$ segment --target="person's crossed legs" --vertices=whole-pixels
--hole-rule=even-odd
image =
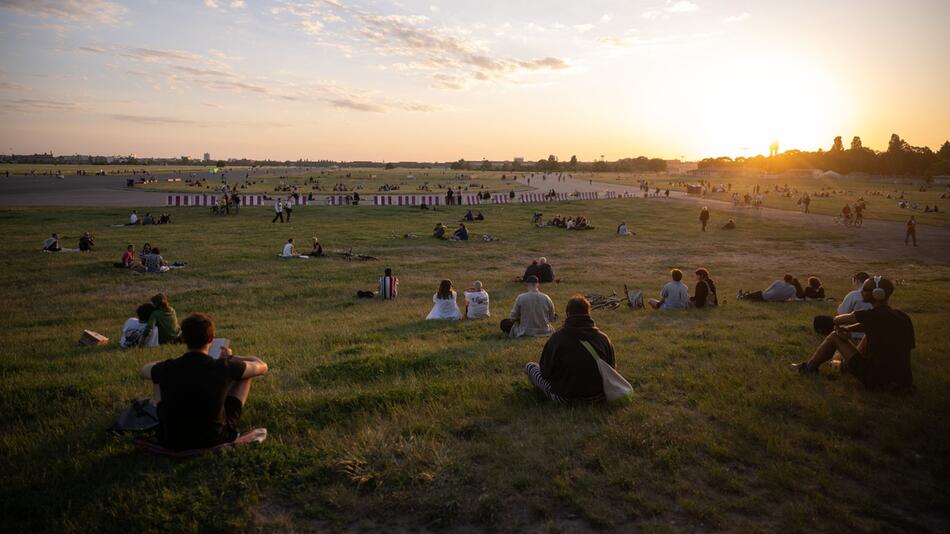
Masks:
[[[866,347],[866,338],[861,341],[859,345],[855,345],[849,335],[845,336],[835,332],[828,334],[806,363],[807,371],[812,372],[817,372],[819,366],[833,358],[835,352],[841,353],[846,368],[849,361],[856,356],[863,354]]]
[[[560,403],[565,401],[563,398],[552,392],[550,382],[542,376],[540,366],[534,362],[529,362],[525,367],[525,371],[531,383],[548,398],[553,401]]]

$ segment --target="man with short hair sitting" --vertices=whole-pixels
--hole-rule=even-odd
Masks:
[[[508,318],[501,321],[501,330],[513,338],[526,337],[545,337],[550,335],[555,331],[551,323],[556,320],[555,307],[550,297],[539,290],[539,281],[537,276],[531,275],[525,280],[527,291],[518,296]]]
[[[587,299],[578,295],[569,300],[566,307],[567,317],[562,328],[553,334],[544,346],[539,364],[530,361],[524,369],[532,383],[549,398],[557,402],[576,400],[595,400],[602,399],[604,394],[602,377],[594,357],[600,358],[614,368],[615,364],[614,348],[608,336],[598,329],[590,316],[591,306]]]
[[[664,285],[661,291],[661,299],[649,299],[648,302],[654,309],[670,310],[675,309],[687,309],[689,304],[689,291],[687,286],[682,281],[683,273],[678,269],[673,269],[670,271],[671,281]]]
[[[865,280],[861,293],[863,300],[873,306],[868,310],[860,310],[836,316],[833,321],[835,330],[827,336],[815,351],[809,360],[792,366],[802,374],[817,374],[821,364],[831,359],[837,351],[843,358],[841,369],[857,378],[868,388],[888,391],[898,394],[909,394],[914,392],[913,378],[910,362],[910,353],[915,347],[915,335],[912,321],[904,312],[890,307],[889,300],[895,289],[894,284],[887,278],[878,276]],[[856,346],[852,339],[853,331],[863,331],[866,335]]]
[[[182,336],[189,350],[179,358],[146,364],[141,371],[142,376],[154,382],[153,400],[157,403],[160,423],[158,435],[159,441],[166,448],[177,450],[211,447],[232,441],[238,437],[237,426],[250,391],[252,379],[265,374],[268,369],[267,364],[254,356],[234,356],[229,348],[223,348],[220,355],[208,355],[215,333],[214,321],[207,314],[197,313],[186,318],[181,324]]]

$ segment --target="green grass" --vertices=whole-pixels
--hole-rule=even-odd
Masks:
[[[91,532],[384,529],[566,530],[945,531],[950,527],[950,446],[947,343],[950,267],[914,261],[855,257],[835,247],[854,235],[832,227],[817,240],[809,229],[738,215],[738,231],[700,233],[689,205],[619,200],[544,206],[547,213],[588,214],[598,229],[584,233],[530,227],[533,206],[485,206],[486,222],[470,224],[472,234],[493,233],[500,241],[459,243],[389,237],[413,232],[425,237],[436,222],[458,220],[464,208],[430,213],[398,208],[295,210],[293,224],[270,224],[269,209],[246,209],[237,217],[213,218],[204,210],[175,209],[170,226],[110,228],[127,217],[126,209],[0,210],[0,232],[7,237],[0,261],[3,302],[0,367],[0,472],[0,522],[7,531]],[[118,350],[119,328],[136,306],[158,291],[166,291],[179,314],[208,311],[238,353],[259,355],[272,370],[254,385],[242,425],[268,427],[270,437],[262,446],[179,462],[137,453],[129,439],[104,432],[120,409],[151,391],[137,371],[147,361],[178,356],[182,348]],[[722,309],[671,314],[629,309],[595,312],[595,319],[617,346],[618,366],[637,391],[628,405],[559,407],[538,400],[522,373],[523,364],[537,359],[544,340],[509,341],[496,327],[521,288],[510,282],[531,258],[547,255],[564,282],[546,289],[560,310],[574,292],[620,292],[624,283],[655,295],[671,267],[709,267],[727,302]],[[822,277],[830,294],[840,298],[857,268],[884,273],[902,281],[894,303],[912,315],[919,337],[912,361],[919,392],[907,400],[866,392],[854,379],[827,371],[819,379],[802,379],[787,370],[817,345],[810,319],[834,311],[834,303],[755,304],[733,301],[735,288],[760,289],[785,272]],[[493,319],[481,322],[439,323],[423,321],[440,278],[451,278],[461,289],[480,278],[491,294]],[[127,243],[160,245],[167,260],[188,260],[188,268],[160,276],[135,276],[111,267]],[[283,261],[274,256],[288,236],[304,242],[316,234],[328,249],[351,248],[381,257],[379,262]],[[96,236],[98,250],[90,255],[38,253],[39,243],[53,230],[68,235],[67,247],[86,229]],[[393,267],[402,280],[401,299],[392,303],[357,301],[356,289],[372,289],[383,267]],[[86,348],[74,344],[85,327],[112,337],[107,346]],[[618,239],[612,229],[624,219],[639,236]]]

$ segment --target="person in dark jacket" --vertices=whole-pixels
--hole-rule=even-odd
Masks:
[[[534,276],[539,278],[538,275],[538,261],[534,260],[526,269],[522,278],[522,281],[527,281],[530,276]]]
[[[804,298],[808,299],[821,300],[825,300],[825,291],[819,278],[815,277],[808,277],[808,287],[804,287],[803,294]]]
[[[602,378],[594,357],[582,342],[586,341],[594,350],[599,358],[613,367],[615,363],[614,349],[608,336],[598,329],[590,315],[591,305],[583,296],[576,296],[568,301],[566,308],[567,317],[562,328],[553,334],[546,343],[542,352],[540,363],[529,362],[524,369],[530,380],[546,397],[556,402],[566,402],[582,400],[601,400],[604,394]]]
[[[707,268],[700,268],[695,271],[696,283],[694,296],[689,298],[696,308],[712,307],[718,305],[718,301],[716,289],[714,281],[710,277]]]
[[[538,271],[537,275],[541,283],[551,283],[555,281],[555,277],[552,266],[550,265],[545,257],[541,257],[538,261]]]

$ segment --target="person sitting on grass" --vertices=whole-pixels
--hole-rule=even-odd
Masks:
[[[463,220],[466,221],[470,222],[475,220],[472,210],[468,210],[466,214],[464,215]]]
[[[433,296],[433,307],[425,320],[458,320],[462,318],[457,303],[457,294],[450,280],[445,279],[441,281],[437,292]]]
[[[526,269],[521,280],[523,282],[527,282],[528,278],[532,276],[538,277],[539,271],[538,273],[539,264],[537,260],[533,260],[532,262]]]
[[[215,333],[215,324],[207,314],[197,313],[186,318],[181,325],[182,336],[188,351],[179,358],[145,364],[141,370],[142,377],[153,381],[153,400],[156,404],[160,421],[158,436],[159,443],[168,449],[181,450],[211,447],[233,441],[238,437],[237,426],[248,398],[253,378],[264,375],[268,370],[267,364],[254,356],[234,356],[230,348],[223,348],[219,355],[208,355]]]
[[[136,210],[132,210],[131,215],[130,213],[129,223],[125,224],[128,226],[137,225],[139,224],[139,219]]]
[[[486,219],[485,218],[482,212],[479,211],[475,216],[474,220],[479,221],[483,221]]]
[[[555,277],[553,267],[548,262],[547,258],[543,257],[538,259],[538,268],[537,277],[541,283],[551,283],[555,281]]]
[[[158,224],[170,224],[170,215],[166,213],[163,213],[160,218]]]
[[[797,288],[795,284],[796,280],[791,274],[785,274],[783,279],[774,281],[769,287],[762,291],[744,292],[740,289],[737,293],[737,300],[745,300],[761,302],[783,302],[797,298]]]
[[[672,280],[663,286],[660,299],[649,299],[648,302],[651,307],[655,309],[671,310],[678,309],[687,309],[690,301],[688,287],[682,281],[683,274],[681,270],[677,269],[671,269],[670,274]]]
[[[282,250],[281,257],[288,258],[298,257],[299,255],[296,250],[294,240],[291,236],[284,245]]]
[[[567,316],[563,326],[548,339],[542,351],[540,363],[530,362],[525,366],[525,372],[532,384],[548,398],[556,402],[585,401],[602,400],[604,396],[602,377],[594,357],[599,358],[615,368],[615,355],[613,346],[608,336],[598,329],[590,315],[591,306],[587,299],[578,295],[569,300],[566,307]]]
[[[718,299],[714,281],[710,278],[709,271],[705,268],[700,268],[695,271],[696,283],[694,296],[690,298],[691,303],[697,308],[714,307],[718,305]]]
[[[446,239],[445,235],[447,231],[447,227],[440,222],[435,227],[433,231],[433,237],[440,239]]]
[[[143,226],[144,225],[153,225],[158,223],[154,219],[149,212],[147,212],[144,217],[142,221]]]
[[[802,297],[808,300],[825,300],[825,291],[819,278],[815,277],[808,277],[808,286],[803,289]]]
[[[120,262],[113,264],[117,268],[131,269],[136,262],[134,246],[132,244],[128,244],[126,251],[123,254],[121,258]]]
[[[139,256],[143,257],[151,253],[152,248],[149,242],[145,242]]]
[[[617,229],[617,236],[629,236],[634,235],[636,233],[630,232],[625,222],[621,222]]]
[[[309,255],[312,256],[323,256],[323,248],[316,237],[312,237],[312,249]]]
[[[125,323],[123,327],[123,332],[119,344],[121,348],[127,348],[145,346],[147,340],[143,335],[147,328],[148,322],[155,309],[154,305],[150,303],[146,303],[139,306],[136,311],[136,317],[129,318]],[[157,337],[151,334],[150,338],[155,338],[157,344]]]
[[[472,288],[467,289],[464,293],[465,305],[465,317],[468,319],[480,319],[490,317],[489,295],[480,281],[475,281]]]
[[[915,336],[913,324],[909,316],[900,310],[890,307],[889,300],[896,288],[892,281],[879,275],[865,281],[861,289],[862,300],[872,305],[871,309],[836,316],[833,321],[835,330],[826,337],[807,361],[792,366],[802,374],[817,374],[821,364],[831,359],[837,351],[842,357],[841,371],[854,375],[869,389],[889,391],[898,394],[909,394],[914,392],[913,378],[910,361],[911,350],[915,348]],[[852,340],[853,331],[862,331],[866,336],[857,346]]]
[[[379,286],[379,297],[383,300],[395,300],[398,294],[399,281],[397,277],[395,277],[391,268],[386,268],[384,271],[384,276],[379,278],[378,284]]]
[[[176,311],[170,305],[164,293],[160,293],[153,296],[150,301],[154,309],[148,319],[146,328],[142,335],[147,339],[152,333],[153,329],[158,331],[158,343],[162,344],[177,343],[180,333]]]
[[[733,219],[729,219],[727,223],[721,227],[724,230],[732,230],[736,229],[736,225]]]
[[[82,236],[80,237],[78,245],[80,252],[91,252],[95,244],[93,238],[89,232],[84,232]]]
[[[146,272],[151,273],[163,273],[171,270],[167,263],[161,255],[161,250],[157,247],[151,248],[149,253],[142,256],[142,261]]]
[[[52,252],[56,252],[63,251],[59,243],[59,237],[57,233],[52,233],[50,238],[45,239],[42,245],[43,251]]]
[[[501,321],[501,330],[513,338],[526,337],[545,337],[551,335],[554,331],[552,324],[556,319],[555,307],[550,297],[539,290],[539,281],[537,276],[531,275],[525,281],[527,290],[516,298],[514,305],[508,318]]]
[[[465,241],[469,240],[469,236],[467,228],[464,223],[460,223],[459,228],[454,232],[453,237],[454,240]]]

